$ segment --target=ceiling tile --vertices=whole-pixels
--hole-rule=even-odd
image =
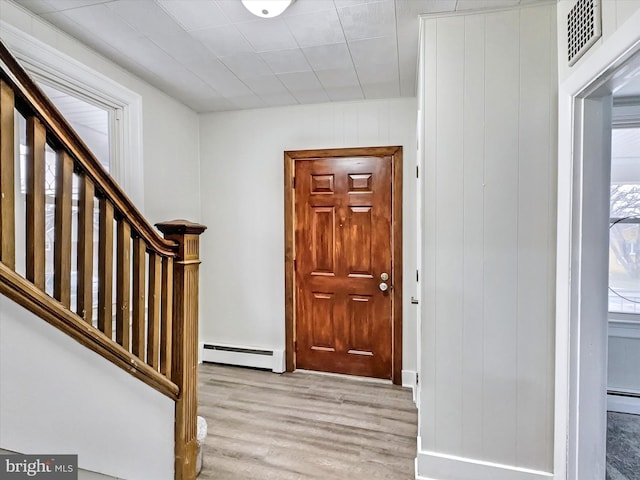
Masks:
[[[339,8],[357,5],[364,4],[373,3],[381,0],[334,0],[334,2],[337,8]]]
[[[341,8],[338,11],[345,35],[348,40],[355,40],[394,35],[396,27],[395,5],[393,0],[385,0],[378,2],[374,2]]]
[[[331,9],[312,13],[288,16],[285,20],[300,47],[308,47],[313,46],[339,43],[343,43],[345,39],[338,15],[335,9]]]
[[[267,22],[263,21],[255,21],[243,23],[238,23],[236,26],[257,52],[261,52],[273,50],[279,50],[295,48],[298,46],[283,20],[279,18],[273,18]]]
[[[351,67],[353,64],[349,50],[345,42],[340,44],[313,46],[315,47],[307,47],[303,49],[304,55],[315,71],[319,70],[345,68]]]
[[[242,109],[261,108],[266,106],[264,102],[261,98],[254,94],[250,94],[248,95],[239,96],[231,97],[227,97],[227,99],[234,104],[237,108]]]
[[[265,95],[272,95],[286,93],[287,90],[277,76],[273,75],[265,75],[257,77],[243,79],[243,82],[254,92],[264,98]]]
[[[190,65],[199,62],[203,62],[212,55],[211,51],[206,48],[200,41],[185,32],[181,32],[176,34],[154,35],[148,38],[152,41],[180,63],[184,65]]]
[[[216,0],[217,4],[231,22],[236,23],[252,21],[259,18],[249,12],[242,4],[240,0]],[[262,20],[267,22],[271,19],[264,19]]]
[[[294,49],[265,52],[261,54],[261,56],[269,66],[273,72],[277,74],[286,73],[310,71],[312,70],[301,49]]]
[[[406,56],[401,58],[399,62],[400,87],[401,95],[404,96],[416,96],[416,82],[417,60],[417,56],[414,57]]]
[[[225,98],[221,97],[213,97],[215,98],[206,99],[199,102],[199,112],[226,111],[236,110],[237,109],[232,102]]]
[[[321,83],[325,88],[344,87],[355,87],[360,88],[359,84],[359,80],[355,70],[352,67],[347,69],[336,69],[316,71],[316,74]]]
[[[291,94],[287,92],[282,92],[284,93],[279,93],[266,95],[262,95],[261,97],[267,106],[272,106],[270,107],[279,106],[295,105],[299,103]]]
[[[249,88],[219,60],[211,58],[207,61],[189,66],[189,70],[195,74],[207,84],[211,86],[223,96],[246,95],[250,92]]]
[[[146,36],[150,36],[156,34],[172,34],[182,31],[181,27],[177,24],[173,18],[169,15],[155,2],[144,2],[137,0],[117,0],[103,5],[120,17],[122,21],[128,24],[137,31]]]
[[[252,78],[260,76],[267,75],[272,73],[268,66],[257,53],[241,53],[233,56],[219,58],[239,79]]]
[[[202,29],[227,24],[230,22],[216,3],[212,1],[192,0],[157,0],[160,6],[180,24],[187,31]]]
[[[126,51],[130,42],[142,36],[132,28],[110,10],[103,5],[92,6],[74,9],[59,13],[43,14],[44,18],[59,26],[84,43],[102,53],[111,52],[115,49]]]
[[[204,29],[191,32],[194,37],[198,39],[210,50],[219,57],[229,56],[241,53],[254,51],[251,45],[247,42],[234,25],[224,25],[222,26]]]
[[[389,36],[370,39],[360,40],[349,42],[349,46],[355,66],[366,65],[372,65],[382,63],[387,63],[392,60],[397,62],[397,49],[395,36]]]
[[[297,99],[299,103],[303,104],[324,103],[330,101],[329,97],[323,89],[319,89],[317,90],[309,90],[299,91],[291,94]]]
[[[24,7],[37,14],[63,11],[75,8],[79,8],[98,4],[107,3],[114,0],[16,0],[16,2],[24,6]]]
[[[324,88],[331,101],[345,101],[360,100],[364,98],[363,92],[359,86],[355,87],[338,87]]]
[[[364,85],[362,85],[363,91],[366,99],[389,98],[394,98],[400,96],[399,90],[397,82],[382,82],[380,83],[375,83]]]
[[[458,0],[395,0],[396,12],[399,22],[401,18],[409,16],[417,21],[417,17],[421,14],[428,14],[454,11]]]
[[[278,75],[278,77],[287,88],[292,95],[301,103],[316,103],[329,100],[316,76],[313,72],[297,72]]]
[[[290,92],[294,93],[298,91],[321,89],[322,87],[314,72],[297,72],[293,73],[287,73],[278,75],[278,77]]]
[[[519,4],[520,0],[459,0],[456,7],[456,11],[465,10],[474,10],[496,8],[500,8],[514,6]]]
[[[366,83],[395,82],[399,85],[399,79],[398,66],[396,62],[391,61],[383,64],[382,63],[376,64],[364,65],[356,67],[358,77],[363,88]]]
[[[59,10],[59,6],[55,2],[51,0],[14,0],[25,8],[36,14],[40,14],[47,13],[56,12]]]

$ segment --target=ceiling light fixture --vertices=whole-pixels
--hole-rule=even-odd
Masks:
[[[272,18],[281,14],[292,4],[294,0],[241,0],[242,3],[248,11],[257,16],[264,18]]]

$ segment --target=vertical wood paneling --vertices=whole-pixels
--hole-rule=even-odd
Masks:
[[[552,36],[540,35],[541,31],[547,30],[551,20],[551,9],[533,9],[520,19],[521,36],[520,81],[520,90],[527,93],[520,96],[520,112],[527,112],[521,116],[519,133],[518,224],[518,250],[517,399],[518,414],[517,423],[517,464],[528,468],[540,468],[540,459],[547,459],[546,470],[552,470],[552,466],[549,444],[538,440],[552,433],[551,397],[549,381],[551,372],[547,369],[549,353],[548,348],[540,348],[548,343],[549,331],[554,327],[549,310],[549,302],[545,301],[550,295],[548,280],[549,275],[546,249],[541,248],[549,243],[549,222],[546,213],[548,209],[548,200],[554,187],[551,183],[550,173],[552,162],[550,153],[549,119],[553,117],[549,100],[554,95],[551,79],[555,74]],[[531,412],[537,412],[537,420],[533,422]]]
[[[58,151],[57,156],[56,173],[55,222],[54,245],[54,297],[62,303],[65,307],[70,308],[71,292],[71,269],[72,201],[73,160],[65,151]]]
[[[146,305],[145,301],[146,283],[146,246],[144,240],[135,236],[133,243],[133,273],[132,326],[132,353],[142,360],[145,360],[145,348],[146,338],[145,317]]]
[[[15,144],[14,119],[14,96],[13,91],[6,82],[0,81],[0,259],[8,268],[15,269],[15,195],[14,191],[15,173],[15,163],[14,148]]]
[[[117,235],[117,257],[116,304],[117,308],[116,313],[116,341],[127,350],[130,350],[130,309],[131,287],[131,229],[129,224],[123,218],[118,222]]]
[[[160,347],[160,372],[171,379],[172,345],[172,331],[173,309],[173,258],[162,258],[162,265],[161,322]]]
[[[437,35],[438,25],[437,20],[424,20],[424,71],[425,83],[424,87],[425,99],[424,113],[425,117],[425,143],[424,148],[425,156],[422,176],[423,180],[424,202],[422,206],[425,218],[425,228],[422,233],[423,249],[423,264],[421,270],[423,277],[421,298],[423,299],[422,312],[421,384],[423,385],[421,395],[421,418],[420,433],[423,449],[436,451],[435,444],[439,434],[436,428],[436,419],[439,414],[436,401],[436,373],[437,359],[435,354],[436,338],[436,315],[435,286],[437,282],[435,264],[437,251],[435,230],[436,212],[435,194],[436,190],[436,156],[438,142],[436,106],[437,98],[437,70],[436,66],[437,50]]]
[[[92,324],[93,320],[93,267],[94,217],[94,183],[85,175],[81,175],[79,186],[78,213],[77,280],[77,314],[84,318],[87,323]]]
[[[149,277],[148,300],[148,318],[147,341],[147,363],[157,370],[159,365],[160,330],[161,300],[162,258],[154,253],[149,253]]]
[[[423,449],[478,460],[549,472],[553,463],[553,334],[555,166],[555,6],[544,6],[460,17],[424,20],[424,81],[420,91],[424,95],[425,135],[423,272],[421,409],[420,428]],[[469,476],[468,466],[450,475]],[[437,477],[442,473],[422,471],[420,475]],[[460,35],[464,51],[460,52]]]
[[[484,374],[483,367],[483,322],[484,264],[483,259],[484,245],[483,241],[484,211],[484,119],[485,115],[484,76],[485,17],[481,15],[465,16],[465,40],[463,146],[464,150],[463,183],[464,234],[462,254],[464,267],[462,315],[463,323],[462,351],[463,361],[462,413],[463,419],[463,455],[472,458],[481,458],[483,449],[483,427],[482,423]]]
[[[486,24],[485,83],[487,113],[485,117],[485,175],[484,244],[485,248],[484,345],[485,378],[484,393],[484,453],[500,463],[514,466],[516,459],[517,434],[516,430],[517,400],[516,392],[517,358],[516,351],[517,333],[518,249],[517,241],[518,223],[518,209],[519,99],[519,10],[488,15]]]
[[[439,253],[435,264],[437,283],[436,298],[436,358],[448,357],[448,361],[436,363],[436,402],[438,413],[436,420],[436,447],[438,451],[450,452],[462,450],[462,311],[463,257],[457,247],[463,240],[463,184],[461,180],[463,173],[463,144],[460,140],[460,129],[463,117],[464,67],[465,51],[465,25],[463,16],[446,17],[438,21],[436,69],[439,73],[436,86],[438,94],[436,112],[438,120],[436,178],[436,203],[438,210],[435,221],[436,246]]]
[[[35,117],[28,117],[27,122],[26,191],[26,278],[31,281],[34,285],[44,291],[45,285],[45,152],[46,132],[41,122]]]
[[[113,233],[114,211],[113,206],[106,198],[100,198],[99,203],[99,242],[98,275],[99,279],[98,292],[98,328],[109,337],[112,338],[113,322]]]

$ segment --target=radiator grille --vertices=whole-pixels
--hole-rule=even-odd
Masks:
[[[577,0],[574,6],[569,13],[567,18],[568,28],[568,62],[570,66],[575,64],[578,60],[601,36],[601,0]]]

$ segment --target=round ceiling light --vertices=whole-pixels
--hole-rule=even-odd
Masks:
[[[281,14],[292,4],[294,0],[241,0],[242,3],[248,11],[257,16],[264,18],[272,18]]]

